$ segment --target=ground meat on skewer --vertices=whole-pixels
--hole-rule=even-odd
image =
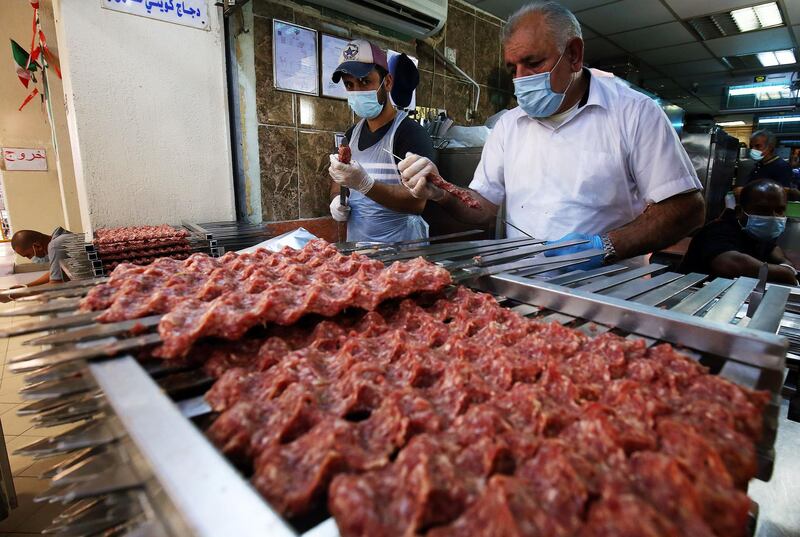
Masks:
[[[155,314],[165,314],[158,326],[164,343],[159,354],[170,359],[185,354],[196,341],[203,337],[240,338],[252,327],[267,324],[291,325],[305,315],[314,314],[330,317],[348,308],[373,310],[384,301],[417,293],[440,291],[452,282],[446,270],[420,258],[387,266],[358,254],[342,255],[331,245],[321,240],[314,240],[301,250],[286,249],[278,253],[260,250],[252,254],[227,254],[221,258],[209,261],[193,256],[179,266],[154,265],[138,272],[122,266],[125,277],[117,277],[112,273],[110,281],[92,290],[80,304],[83,310],[107,310],[98,318],[102,322],[113,322]]]
[[[314,328],[299,326],[270,330],[267,338],[228,344],[219,356],[204,352],[211,373],[219,379],[206,397],[220,416],[207,432],[213,441],[238,462],[253,467],[253,483],[278,510],[291,519],[327,504],[343,536],[426,535],[433,536],[513,535],[744,536],[749,502],[740,481],[754,474],[755,446],[761,431],[755,425],[769,399],[715,376],[668,345],[649,348],[608,333],[594,338],[560,325],[527,319],[497,304],[492,297],[460,288],[450,296],[432,302],[409,298],[357,316],[335,317]],[[713,429],[693,410],[699,400],[714,403],[720,397],[739,403],[721,414]]]
[[[461,189],[450,183],[444,180],[441,176],[431,174],[426,178],[435,186],[451,194],[468,207],[476,210],[481,208],[480,202],[478,201],[465,190]]]
[[[345,164],[349,164],[352,157],[352,153],[350,147],[346,143],[342,143],[338,149],[338,159],[341,163]]]

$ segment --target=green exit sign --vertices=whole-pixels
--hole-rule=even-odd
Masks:
[[[754,82],[757,83],[761,83],[766,81],[766,76],[764,75],[754,76]]]

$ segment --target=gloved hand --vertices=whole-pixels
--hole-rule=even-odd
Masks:
[[[333,181],[340,185],[365,194],[371,189],[375,182],[357,161],[352,161],[348,164],[341,163],[338,159],[338,155],[330,154],[330,163],[329,174]]]
[[[579,253],[585,251],[593,249],[603,250],[603,243],[600,235],[591,235],[574,232],[566,235],[559,240],[546,242],[548,245],[577,240],[586,240],[590,242],[585,243],[552,250],[545,252],[545,256],[549,257]],[[586,261],[574,267],[576,269],[587,270],[599,267],[603,265],[604,254],[599,254],[592,257]]]
[[[429,174],[439,175],[438,169],[434,163],[429,159],[409,152],[403,160],[398,163],[402,183],[407,187],[415,198],[436,201],[441,200],[444,196],[444,191],[431,183],[428,179]]]
[[[330,204],[330,211],[333,219],[337,222],[346,222],[349,218],[351,210],[349,206],[341,204],[340,197],[336,195]]]

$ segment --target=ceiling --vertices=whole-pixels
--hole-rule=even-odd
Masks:
[[[723,56],[742,56],[768,51],[794,48],[796,57],[800,60],[800,0],[777,0],[785,26],[753,31],[704,41],[688,22],[692,18],[721,13],[763,3],[770,0],[559,0],[573,11],[583,26],[586,62],[593,66],[611,71],[682,107],[689,113],[719,114],[723,88],[729,85],[752,83],[754,75],[800,70],[800,64],[772,68],[740,69],[731,67],[721,60]],[[467,0],[472,4],[503,19],[525,4],[525,0]]]

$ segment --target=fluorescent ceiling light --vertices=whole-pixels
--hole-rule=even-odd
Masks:
[[[776,2],[770,2],[761,5],[735,10],[730,13],[736,25],[741,32],[746,32],[754,30],[782,25],[783,21],[778,7]]]
[[[752,95],[757,95],[777,91],[789,91],[790,89],[789,84],[781,84],[779,85],[747,86],[731,87],[729,90],[729,96]]]
[[[757,56],[763,67],[770,67],[780,65],[785,65],[794,64],[796,60],[794,53],[792,49],[788,49],[784,50],[774,51],[758,53]]]
[[[768,27],[781,25],[783,22],[777,3],[772,2],[753,7],[757,17],[762,27]]]
[[[739,120],[736,121],[718,122],[717,125],[725,127],[744,126],[747,124],[743,121]]]
[[[737,10],[731,12],[731,16],[732,16],[736,25],[741,33],[758,29],[760,26],[755,10],[752,8],[745,8]]]
[[[783,50],[775,51],[775,55],[780,65],[787,65],[796,63],[796,58],[793,49],[789,49],[787,50]]]
[[[774,52],[765,52],[763,53],[758,53],[757,56],[760,63],[765,67],[770,67],[779,65],[779,61]]]
[[[800,122],[800,116],[783,116],[781,117],[773,117],[759,118],[758,123],[761,124],[786,123],[795,122]]]

